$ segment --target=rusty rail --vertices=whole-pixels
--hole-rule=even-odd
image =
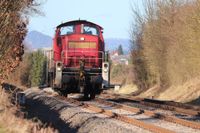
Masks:
[[[171,131],[171,130],[156,126],[152,124],[143,122],[139,120],[127,117],[123,115],[121,115],[117,113],[115,113],[111,111],[106,110],[96,106],[89,104],[85,104],[87,103],[80,102],[76,100],[71,99],[67,99],[67,102],[78,105],[78,106],[83,107],[92,111],[103,114],[115,119],[131,124],[150,131],[156,133],[174,133],[174,131]]]
[[[116,95],[111,96],[111,94],[107,94],[103,93],[105,94],[100,95],[105,98],[110,98],[116,100],[120,99],[123,100],[127,100],[129,102],[133,102],[138,103],[143,105],[152,107],[157,108],[163,109],[166,110],[173,111],[183,114],[195,116],[200,116],[200,111],[192,109],[189,109],[181,108],[179,103],[179,107],[175,106],[172,106],[172,102],[171,105],[162,104],[156,103],[148,102],[141,98],[136,98],[128,97],[124,96]]]
[[[96,99],[96,102],[103,104],[105,104],[111,106],[115,106],[117,108],[121,108],[121,109],[135,113],[141,113],[148,116],[155,118],[161,119],[166,121],[171,122],[185,126],[196,129],[200,129],[200,123],[189,121],[175,117],[162,114],[156,113],[152,111],[145,110],[138,108],[129,106],[116,103],[106,101],[102,99],[98,99],[100,98]]]
[[[156,103],[168,105],[181,108],[195,110],[196,111],[200,111],[200,107],[195,105],[191,105],[186,103],[182,103],[173,101],[167,101],[152,99],[144,98],[143,101],[147,102],[151,102]]]

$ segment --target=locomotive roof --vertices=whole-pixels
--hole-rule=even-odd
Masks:
[[[104,29],[102,27],[94,23],[84,20],[76,20],[72,21],[69,21],[61,24],[56,27],[58,28],[69,25],[76,24],[89,24],[94,25],[98,27],[100,27],[100,29]]]

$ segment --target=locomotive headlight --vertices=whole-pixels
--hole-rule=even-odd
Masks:
[[[107,68],[108,66],[108,64],[104,64],[104,68]]]
[[[57,70],[60,71],[61,71],[61,67],[57,67]]]
[[[86,39],[83,37],[81,37],[80,40],[83,41]]]
[[[106,72],[107,74],[108,70],[108,64],[104,64],[103,68],[104,66],[104,72]]]
[[[61,71],[62,69],[62,63],[60,62],[58,62],[56,67],[57,69],[57,71]]]

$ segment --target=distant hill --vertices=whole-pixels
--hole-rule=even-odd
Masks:
[[[37,31],[32,31],[28,33],[25,39],[25,41],[30,47],[31,45],[31,48],[35,49],[47,47],[51,47],[52,45],[52,37],[49,36]],[[106,40],[105,38],[106,50],[112,51],[117,49],[120,44],[122,45],[124,52],[124,53],[128,53],[129,52],[130,44],[130,40],[128,39],[112,38],[107,38]]]
[[[31,45],[31,48],[35,49],[47,47],[51,47],[52,45],[52,37],[49,36],[37,31],[32,31],[28,33],[25,39],[25,41],[30,47]]]

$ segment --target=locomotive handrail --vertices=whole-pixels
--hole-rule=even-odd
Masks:
[[[101,58],[97,58],[96,56],[94,57],[85,57],[84,59],[92,60],[93,59],[101,60],[103,63],[104,57],[104,52],[102,51],[91,51],[87,50],[89,51],[81,50],[63,50],[61,53],[61,60],[63,61],[65,59],[78,59],[78,60],[82,58],[83,57],[63,57],[64,53],[84,53],[89,54],[87,53],[95,54],[93,53],[100,54],[101,54]],[[55,61],[53,58],[53,55],[51,55],[51,58],[49,58],[49,63],[51,63],[47,66],[52,66],[53,63],[54,65]],[[60,54],[58,53],[60,52],[53,51],[52,50],[52,54]]]
[[[67,53],[72,52],[74,53],[75,52],[79,53],[78,52],[85,53],[89,52],[88,53],[94,52],[92,53],[101,53],[104,58],[104,52],[102,51],[93,51],[95,50],[91,51],[79,50],[64,50],[60,53],[62,54],[64,52],[69,52]]]
[[[77,59],[75,60],[79,59],[77,60],[82,59],[82,57],[75,57],[77,56],[73,57],[68,57],[70,56],[63,57],[63,56],[66,52],[67,54],[70,53],[68,54],[73,53],[84,53],[89,54],[87,53],[91,54],[95,54],[94,53],[98,54],[102,54],[100,56],[102,57],[100,58],[95,57],[97,56],[93,57],[84,57],[84,59],[89,60],[88,64],[89,62],[89,64],[92,62],[90,62],[92,59],[101,60],[103,63],[104,57],[104,52],[102,51],[96,51],[92,50],[94,51],[79,50],[63,50],[61,53],[61,60],[64,61],[66,59]],[[69,66],[68,68],[70,68]]]
[[[93,58],[89,57],[84,59],[102,59],[103,61],[104,57],[104,52],[102,51],[92,51],[78,50],[63,50],[61,53],[61,60],[63,60],[63,56],[62,56],[65,52],[70,53],[95,53],[99,54],[100,53],[102,57],[103,58],[97,58],[95,57]],[[82,58],[80,57],[65,57],[65,59],[69,58],[73,59],[71,58]]]

